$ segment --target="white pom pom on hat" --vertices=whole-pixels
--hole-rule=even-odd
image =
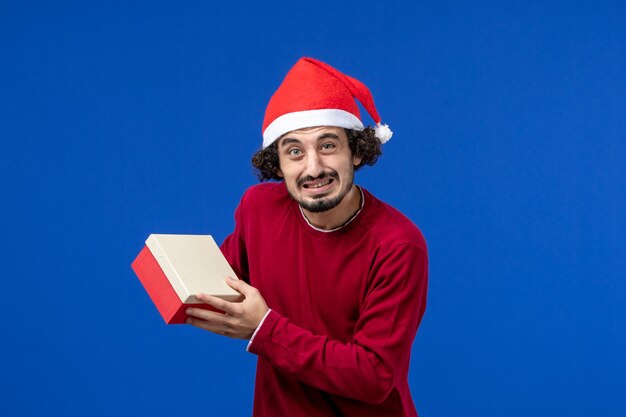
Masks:
[[[386,124],[382,124],[369,89],[358,80],[342,73],[329,65],[317,60],[305,57],[300,59],[290,70],[268,103],[263,124],[263,148],[267,147],[284,134],[290,131],[315,126],[333,126],[362,131],[364,127],[355,98],[361,103],[376,124],[375,135],[382,143],[386,143],[391,137],[393,133]]]
[[[377,123],[377,126],[373,129],[375,129],[375,135],[380,141],[383,144],[389,141],[393,134],[393,133],[387,124],[385,124]]]

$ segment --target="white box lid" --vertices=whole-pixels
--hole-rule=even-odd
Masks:
[[[226,276],[238,278],[230,266],[217,245],[211,235],[191,235],[151,234],[146,241],[147,246],[163,271],[177,294],[183,303],[196,304],[201,303],[194,295],[204,293],[216,296],[229,301],[233,301],[242,295],[228,286],[224,280]]]

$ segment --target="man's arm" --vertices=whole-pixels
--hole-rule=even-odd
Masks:
[[[352,343],[343,343],[322,335],[316,335],[292,322],[278,312],[271,310],[249,346],[249,351],[264,358],[277,368],[310,385],[329,393],[371,403],[380,403],[386,399],[394,385],[395,380],[406,372],[412,343],[425,308],[427,283],[427,256],[423,249],[411,244],[401,244],[386,251],[377,262],[374,276],[357,322]],[[242,303],[230,303],[214,297],[201,297],[202,301],[227,313],[223,314],[192,308],[189,314],[194,317],[191,324],[213,332],[234,337],[249,338],[267,311],[267,306],[258,291],[244,282],[232,280],[227,283],[247,297]]]

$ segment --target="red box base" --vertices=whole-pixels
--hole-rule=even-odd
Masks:
[[[140,253],[133,262],[131,266],[148,294],[166,323],[167,324],[184,324],[188,316],[185,313],[186,308],[190,307],[199,308],[212,311],[219,311],[206,304],[186,304],[182,302],[156,260],[147,246],[144,246]]]

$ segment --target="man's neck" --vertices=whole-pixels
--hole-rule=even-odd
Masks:
[[[361,192],[354,184],[349,192],[337,206],[329,210],[319,213],[311,212],[302,208],[302,212],[310,224],[316,228],[324,230],[332,230],[340,227],[349,221],[361,207]]]

